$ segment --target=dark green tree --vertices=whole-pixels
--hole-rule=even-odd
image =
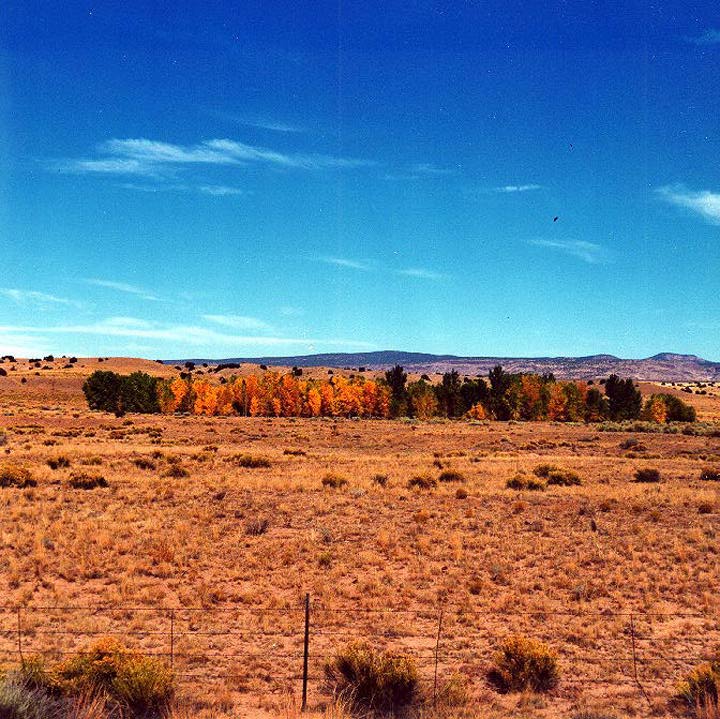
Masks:
[[[402,366],[396,365],[392,369],[385,372],[385,380],[390,389],[391,393],[390,410],[391,416],[396,417],[406,415],[408,410],[407,379],[407,374]]]
[[[459,374],[455,369],[450,372],[444,373],[441,383],[435,387],[441,414],[451,418],[458,417],[463,413],[462,407],[461,383]]]
[[[642,410],[642,399],[641,394],[631,378],[623,379],[614,374],[609,377],[605,383],[605,391],[609,404],[609,415],[612,420],[626,420],[639,418]]]

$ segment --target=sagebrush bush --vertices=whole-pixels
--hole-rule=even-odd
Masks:
[[[535,692],[544,692],[553,689],[559,682],[560,672],[556,653],[542,642],[519,636],[511,636],[506,639],[495,656],[493,665],[488,674],[489,679],[501,692],[513,692],[529,690]]]
[[[266,457],[244,454],[242,455],[236,455],[233,459],[234,463],[243,468],[269,468],[271,464],[270,460]]]
[[[466,480],[465,476],[461,473],[457,471],[453,470],[445,470],[439,475],[438,480],[440,482],[465,482]]]
[[[354,642],[339,651],[325,666],[325,674],[333,694],[339,696],[357,707],[379,712],[395,712],[411,704],[418,694],[418,675],[417,668],[413,660],[407,656],[375,650],[365,642]]]
[[[327,487],[334,489],[342,488],[348,484],[348,480],[343,476],[332,473],[328,473],[321,479],[322,486]]]
[[[71,463],[70,458],[63,456],[59,456],[56,458],[49,458],[47,461],[48,466],[53,470],[56,470],[60,468],[66,468],[70,467]]]
[[[53,706],[52,699],[39,690],[28,687],[16,673],[10,673],[0,680],[0,718],[5,719],[47,719],[52,716]]]
[[[95,475],[82,472],[78,473],[73,473],[70,477],[68,483],[73,489],[90,490],[98,488],[105,488],[109,486],[108,482],[103,475]]]
[[[692,709],[710,707],[714,706],[717,710],[720,694],[720,650],[718,650],[714,658],[695,667],[680,683],[678,687],[678,693],[681,699]]]
[[[547,478],[550,472],[561,470],[558,466],[551,464],[540,464],[535,467],[532,471],[538,477]]]
[[[521,490],[541,491],[546,489],[546,482],[539,478],[522,472],[518,472],[511,478],[506,481],[506,487],[510,489]]]
[[[431,489],[437,486],[437,480],[433,477],[429,475],[417,475],[410,479],[407,484],[408,488]]]
[[[701,471],[700,478],[703,481],[716,481],[720,482],[720,469],[714,469],[708,468]]]
[[[576,486],[582,484],[582,480],[578,474],[570,470],[561,469],[557,469],[549,472],[547,476],[547,481],[548,485],[565,486]]]
[[[185,478],[189,476],[190,472],[179,464],[173,463],[162,472],[161,476],[167,478]]]
[[[388,480],[388,476],[384,474],[375,474],[372,478],[372,482],[383,488],[387,486]]]
[[[137,717],[160,717],[168,708],[173,695],[173,675],[165,663],[152,656],[146,656],[127,649],[115,639],[102,639],[82,652],[61,663],[57,669],[59,684],[64,692],[70,694],[81,694],[89,692],[103,692],[118,704],[121,710]]]
[[[0,487],[11,487],[22,488],[36,486],[37,482],[32,476],[31,472],[26,467],[13,463],[5,463],[0,468]]]
[[[636,482],[643,483],[656,483],[661,481],[661,475],[659,470],[654,468],[642,468],[637,470],[634,475]]]

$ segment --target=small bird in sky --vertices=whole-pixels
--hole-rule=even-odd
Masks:
[[[553,219],[553,222],[557,222],[559,218],[559,216],[555,216]]]

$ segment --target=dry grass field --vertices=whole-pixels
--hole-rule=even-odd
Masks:
[[[101,636],[114,635],[150,653],[171,654],[190,717],[295,717],[302,669],[303,600],[311,594],[310,709],[321,717],[329,699],[322,682],[323,664],[336,648],[355,638],[415,655],[427,696],[434,690],[436,650],[440,716],[451,717],[679,716],[682,712],[672,701],[679,678],[720,644],[720,483],[699,481],[701,469],[720,466],[720,437],[598,431],[598,427],[544,423],[363,421],[129,415],[122,418],[88,411],[79,386],[94,369],[143,370],[170,377],[174,369],[141,360],[81,360],[69,369],[22,369],[0,378],[0,461],[28,468],[37,486],[0,489],[0,605],[0,659],[10,665],[22,654],[70,652]],[[544,641],[558,651],[562,677],[557,688],[545,695],[499,694],[485,678],[498,642],[514,632]],[[533,492],[508,489],[504,483],[520,470],[530,471],[543,462],[578,472],[583,484]],[[720,418],[720,397],[681,394],[707,420]],[[407,486],[412,477],[427,475],[435,480],[447,469],[463,476],[425,488]],[[652,485],[632,481],[638,468],[658,468],[663,481]],[[445,707],[462,683],[469,699],[464,707]],[[104,478],[108,487],[74,488],[84,478]],[[643,393],[668,389],[644,384]]]

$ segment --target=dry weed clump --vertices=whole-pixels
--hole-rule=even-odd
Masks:
[[[542,491],[546,489],[547,483],[542,479],[528,474],[524,472],[520,471],[506,481],[506,487],[510,489],[521,490]]]
[[[20,488],[32,487],[37,486],[37,482],[33,477],[29,469],[21,465],[13,463],[5,463],[0,468],[0,488],[7,488],[11,487]]]
[[[418,692],[418,670],[412,659],[402,655],[376,650],[366,643],[358,640],[349,644],[338,652],[325,666],[325,675],[333,695],[346,700],[356,708],[385,713],[396,712],[411,704],[416,699]]]
[[[109,486],[109,483],[103,475],[90,474],[82,472],[80,473],[73,473],[70,477],[68,481],[69,486],[74,489],[86,490],[90,490],[98,488],[105,488]]]
[[[569,470],[550,464],[542,464],[537,466],[533,470],[533,474],[540,478],[546,479],[548,485],[565,486],[577,486],[582,484],[582,480],[576,472]]]
[[[248,454],[240,454],[231,458],[233,463],[240,467],[249,469],[266,468],[271,468],[271,463],[267,457],[261,456],[256,456]]]
[[[408,488],[416,488],[422,490],[427,490],[435,488],[438,482],[434,477],[426,474],[416,475],[409,480],[407,484]]]
[[[696,716],[709,719],[718,715],[720,696],[720,649],[711,660],[695,667],[680,683],[678,687],[678,695],[691,711],[695,711]],[[714,709],[715,715],[708,711]]]
[[[56,470],[62,468],[69,468],[71,465],[71,460],[65,456],[61,455],[55,458],[49,458],[47,461],[48,466],[53,470]]]
[[[322,478],[321,482],[323,487],[327,487],[331,489],[338,489],[344,487],[348,485],[348,480],[344,477],[340,475],[333,473],[328,473]]]
[[[453,470],[445,470],[439,475],[438,480],[440,482],[446,483],[457,482],[466,482],[466,478],[461,472]]]
[[[636,482],[641,483],[657,483],[661,481],[661,474],[659,470],[655,468],[641,468],[636,470],[634,477]]]
[[[506,639],[495,656],[493,665],[488,674],[488,680],[502,692],[517,692],[529,690],[533,692],[546,692],[557,686],[560,678],[560,672],[556,653],[542,642],[519,636],[511,636]]]
[[[169,478],[174,478],[178,479],[185,478],[191,476],[188,470],[177,463],[171,463],[161,474],[162,477]]]

